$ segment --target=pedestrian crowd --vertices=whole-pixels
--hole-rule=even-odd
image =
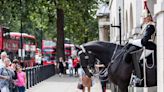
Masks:
[[[25,72],[22,71],[22,67],[19,63],[17,59],[14,59],[12,62],[8,57],[8,56],[6,52],[2,52],[1,54],[0,65],[0,92],[25,92],[26,79],[26,75]]]
[[[73,57],[75,58],[70,57],[66,58],[65,62],[64,60],[61,56],[59,59],[58,65],[57,63],[57,67],[59,70],[59,75],[60,77],[66,74],[69,74],[70,77],[73,76],[77,77],[78,75],[78,70],[80,67],[79,61],[78,57]]]
[[[75,56],[77,57],[71,58],[73,57],[69,57],[64,61],[65,60],[61,57],[60,56],[59,61],[57,65],[57,66],[59,70],[59,76],[61,77],[67,74],[71,77],[79,77],[79,81],[77,87],[79,89],[83,91],[81,92],[85,92],[85,88],[87,88],[88,92],[92,92],[89,90],[91,90],[92,82],[91,78],[90,78],[86,76],[84,71],[83,70],[80,65],[80,62],[79,57]]]
[[[80,60],[78,56],[75,57],[74,58],[70,57],[69,57],[64,60],[61,56],[59,59],[59,63],[58,61],[57,67],[59,70],[59,77],[61,77],[68,74],[71,77],[79,77],[78,83],[77,84],[77,88],[81,90],[82,92],[86,92],[87,89],[87,92],[91,92],[91,88],[94,84],[95,80],[94,82],[94,78],[89,78],[85,73],[83,69],[80,64]],[[106,92],[106,85],[107,81],[100,81],[102,88],[102,92]],[[101,65],[97,65],[94,67],[100,68],[104,67],[104,65],[100,64]]]

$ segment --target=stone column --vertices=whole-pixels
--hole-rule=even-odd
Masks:
[[[99,17],[99,40],[102,41],[109,41],[109,25],[110,23],[106,20],[109,20],[109,18],[105,17]]]
[[[155,9],[154,9],[156,17],[156,22],[157,22],[156,26],[157,32],[157,92],[164,92],[164,12],[162,12],[164,9],[164,0],[157,0],[157,4],[155,5]]]
[[[102,30],[98,30],[100,31],[100,39],[98,40],[103,41],[109,41],[109,24],[108,26],[104,26],[100,29]]]

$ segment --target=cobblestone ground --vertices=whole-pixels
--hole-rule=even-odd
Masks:
[[[82,92],[82,91],[77,89],[78,78],[74,77],[70,77],[65,75],[65,76],[60,77],[57,75],[54,76],[42,82],[27,90],[25,91],[28,92]],[[98,80],[97,79],[94,85],[91,89],[91,92],[101,92],[100,82],[99,84]],[[107,90],[107,92],[112,92],[109,90]]]

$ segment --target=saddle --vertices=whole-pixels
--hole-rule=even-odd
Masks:
[[[139,51],[136,52],[140,53],[140,50],[143,50],[142,51],[142,55],[141,53],[140,60],[141,60],[145,58],[151,54],[155,52],[153,50],[145,49],[142,48],[142,49],[139,50]]]

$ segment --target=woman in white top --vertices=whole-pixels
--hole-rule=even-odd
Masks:
[[[92,83],[91,78],[90,78],[87,76],[82,68],[78,68],[80,69],[78,71],[80,80],[83,86],[82,92],[85,92],[85,87],[89,88],[88,89],[88,92],[92,91],[91,90],[91,87]]]

